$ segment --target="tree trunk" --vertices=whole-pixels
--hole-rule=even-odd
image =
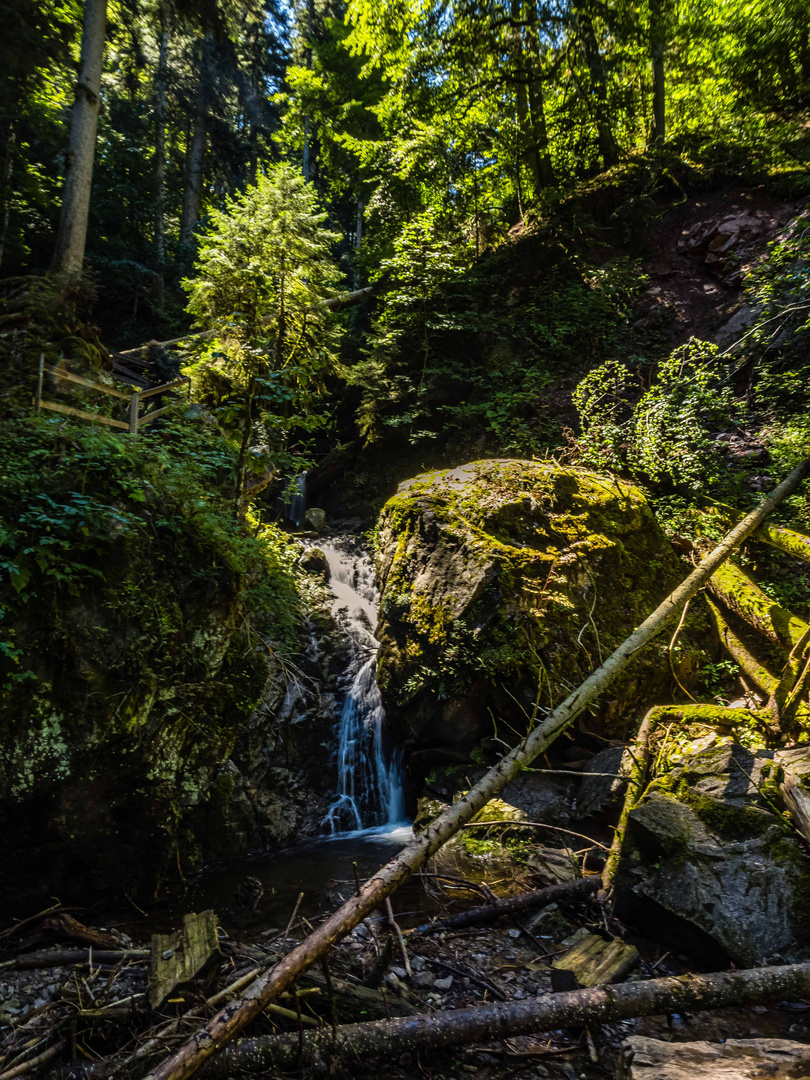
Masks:
[[[691,1012],[754,1002],[774,997],[803,997],[810,989],[810,963],[697,975],[672,976],[632,983],[553,993],[525,1000],[477,1006],[418,1016],[346,1025],[334,1031],[327,1028],[303,1035],[289,1034],[243,1040],[201,1071],[200,1080],[219,1080],[243,1074],[325,1068],[325,1064],[350,1055],[352,1060],[380,1057],[390,1060],[398,1054],[475,1042],[486,1042],[574,1026],[611,1023],[643,1016]]]
[[[159,51],[156,84],[155,127],[155,268],[156,275],[155,286],[155,300],[158,308],[162,309],[164,305],[165,241],[165,140],[169,42],[169,4],[163,0],[160,5],[159,14],[160,26]]]
[[[80,66],[72,114],[70,143],[68,152],[60,218],[51,268],[54,274],[75,278],[81,274],[84,259],[91,193],[93,165],[100,104],[100,87],[105,38],[106,14],[106,0],[85,0],[83,22]]]
[[[709,580],[714,572],[785,497],[795,490],[810,471],[810,458],[801,463],[764,501],[730,532],[722,542],[699,565],[614,652],[609,658],[476,784],[447,809],[354,895],[269,971],[253,983],[242,1000],[228,1005],[150,1074],[146,1080],[185,1080],[250,1022],[302,974],[375,909],[435,853],[494,796],[540,754],[629,666],[636,652],[649,642]]]
[[[0,206],[2,207],[0,221],[0,267],[2,263],[7,240],[11,205],[13,169],[16,139],[16,131],[13,116],[8,123],[6,139],[6,151],[0,183]]]
[[[203,167],[207,138],[207,128],[211,74],[211,53],[213,45],[212,34],[205,34],[202,44],[199,77],[196,95],[192,134],[187,156],[186,169],[186,182],[180,228],[180,245],[191,246],[201,213],[203,186]]]
[[[662,144],[665,139],[665,71],[664,62],[665,40],[665,26],[662,9],[662,0],[650,0],[650,46],[653,88],[653,120],[651,140],[654,144]]]
[[[312,43],[314,31],[314,23],[315,5],[314,0],[308,0],[307,7],[307,33],[308,39],[305,54],[305,65],[307,70],[311,70],[313,65],[313,56]],[[306,117],[304,121],[304,139],[302,165],[302,172],[305,180],[309,181],[312,176],[311,148],[310,144],[311,136],[310,118]]]
[[[590,12],[582,4],[577,4],[574,9],[579,24],[591,86],[594,97],[594,113],[600,154],[606,169],[616,164],[619,159],[619,151],[611,124],[608,97],[608,84],[602,56],[600,52]]]
[[[536,70],[539,59],[539,43],[533,27],[527,31],[525,42],[516,36],[515,61],[516,101],[521,144],[521,156],[531,176],[534,193],[538,195],[544,187],[555,186],[556,181],[549,153],[542,84]],[[511,18],[517,22],[522,21],[521,0],[511,0]]]

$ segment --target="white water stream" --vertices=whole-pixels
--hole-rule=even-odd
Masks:
[[[338,774],[337,795],[324,821],[333,835],[391,827],[405,822],[405,808],[401,756],[386,745],[384,708],[376,681],[376,658],[379,644],[373,633],[377,621],[378,601],[371,561],[366,553],[355,549],[353,543],[338,539],[318,544],[328,560],[331,573],[330,585],[335,597],[331,610],[345,628],[351,647],[350,682],[338,727]]]

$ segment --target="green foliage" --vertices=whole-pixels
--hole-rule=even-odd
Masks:
[[[285,536],[256,519],[249,534],[230,513],[230,490],[235,478],[235,452],[217,435],[181,419],[157,432],[145,432],[136,440],[111,434],[107,430],[49,420],[4,422],[0,444],[0,603],[6,618],[0,626],[0,678],[8,685],[19,680],[20,671],[43,663],[32,643],[31,626],[44,621],[41,631],[53,650],[63,635],[75,635],[60,619],[74,603],[99,607],[96,635],[117,623],[134,629],[119,646],[116,662],[121,668],[157,672],[179,660],[166,651],[170,643],[182,640],[182,614],[195,590],[225,589],[238,597],[255,629],[273,640],[281,651],[294,647],[300,616],[293,553]],[[186,641],[181,652],[192,653],[192,642]]]
[[[240,393],[241,401],[229,395],[219,403],[221,419],[232,425],[239,423],[244,427],[240,474],[253,421],[257,418],[263,442],[273,450],[285,451],[291,431],[310,432],[323,424],[325,418],[313,407],[324,376],[334,361],[338,325],[322,304],[339,278],[330,250],[335,235],[325,227],[326,215],[318,209],[315,192],[290,165],[278,165],[268,169],[251,188],[227,201],[223,210],[212,211],[210,227],[200,240],[195,276],[183,282],[189,296],[188,309],[198,325],[215,333],[213,344],[205,349],[200,372],[207,381],[221,368],[221,377]]]
[[[712,431],[727,427],[742,419],[743,407],[724,383],[717,363],[718,349],[714,344],[694,340],[679,348],[657,367],[651,386],[645,390],[643,380],[622,363],[612,360],[588,373],[574,392],[574,403],[580,415],[582,435],[579,443],[585,463],[627,471],[654,484],[668,484],[692,493],[706,492],[725,478],[719,449],[710,437]]]

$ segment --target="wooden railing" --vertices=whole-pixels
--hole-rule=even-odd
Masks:
[[[168,383],[141,391],[136,391],[130,394],[102,384],[88,380],[61,369],[45,364],[44,356],[40,356],[36,393],[32,401],[38,414],[43,409],[128,431],[133,436],[137,435],[139,429],[150,423],[178,403],[173,402],[140,416],[140,402],[162,393],[173,391],[190,380],[182,376]],[[129,402],[128,421],[118,420],[57,402],[44,399],[42,395],[44,376],[47,373],[71,383]]]

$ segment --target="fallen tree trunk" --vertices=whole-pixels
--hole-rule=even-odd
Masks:
[[[275,1069],[318,1067],[342,1057],[364,1058],[402,1053],[482,1041],[486,1042],[564,1027],[610,1023],[626,1019],[673,1012],[681,1013],[749,1003],[765,998],[803,995],[810,992],[810,963],[699,975],[693,974],[551,994],[531,999],[453,1010],[429,1015],[355,1024],[303,1035],[291,1034],[242,1040],[204,1068],[200,1077],[211,1080]]]
[[[199,1067],[264,1010],[267,1005],[398,888],[495,795],[553,742],[630,663],[634,655],[680,612],[684,604],[708,582],[714,572],[786,496],[796,489],[810,471],[810,458],[801,463],[762,503],[735,527],[699,565],[613,653],[610,657],[473,787],[444,812],[320,926],[269,971],[253,983],[242,1000],[226,1006],[209,1023],[148,1075],[148,1080],[187,1080]]]
[[[810,536],[805,535],[789,529],[764,523],[756,532],[754,539],[761,540],[780,550],[785,553],[810,563]]]
[[[745,572],[735,565],[729,563],[718,570],[711,582],[711,591],[731,610],[771,641],[781,646],[787,653],[791,653],[808,632],[808,624],[769,598],[756,583]]]
[[[779,678],[770,671],[755,657],[751,653],[731,628],[715,603],[708,599],[708,605],[722,645],[728,653],[759,690],[768,697],[773,696],[779,685]]]
[[[654,726],[663,716],[678,711],[670,707],[655,707],[647,713],[630,748],[631,760],[630,771],[622,809],[614,834],[612,844],[603,869],[601,884],[606,894],[610,894],[621,858],[622,849],[630,814],[642,795],[650,758],[650,737]]]
[[[586,897],[597,891],[600,886],[600,878],[594,875],[526,893],[500,899],[473,909],[416,928],[412,933],[424,933],[489,924],[501,917],[524,911],[540,909],[557,902],[575,901]]]

